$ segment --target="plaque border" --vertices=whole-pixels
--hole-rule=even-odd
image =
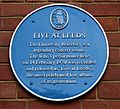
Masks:
[[[109,46],[106,34],[103,28],[99,22],[97,21],[95,17],[85,10],[79,7],[72,5],[64,3],[53,3],[55,4],[46,5],[36,9],[31,12],[24,17],[17,26],[13,33],[10,43],[9,51],[9,55],[10,65],[15,76],[21,85],[28,91],[34,95],[38,97],[46,100],[55,101],[65,101],[77,98],[77,97],[81,96],[91,90],[100,80],[105,72],[108,62],[109,56]],[[18,29],[23,22],[30,16],[36,12],[40,10],[48,7],[52,7],[53,6],[66,6],[77,9],[81,11],[82,11],[88,15],[97,23],[101,30],[105,38],[107,49],[107,55],[105,64],[101,74],[94,84],[86,90],[83,92],[79,94],[72,97],[70,97],[62,99],[54,99],[45,97],[35,93],[35,92],[32,91],[24,85],[17,75],[13,66],[11,54],[11,49],[13,41],[13,40]]]

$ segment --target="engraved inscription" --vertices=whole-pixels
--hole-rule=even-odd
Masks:
[[[27,59],[22,61],[22,63],[25,67],[26,77],[29,78],[41,78],[40,83],[41,84],[54,84],[52,85],[61,84],[77,84],[77,79],[80,78],[90,78],[95,75],[92,73],[94,69],[97,62],[96,61],[89,53],[88,50],[92,46],[90,42],[86,41],[87,35],[84,33],[77,32],[69,33],[52,33],[52,34],[48,32],[44,33],[39,32],[39,33],[34,32],[32,38],[33,36],[33,40],[29,41],[27,46],[31,48],[31,52],[28,54]]]

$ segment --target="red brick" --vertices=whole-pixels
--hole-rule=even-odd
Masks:
[[[69,2],[69,0],[48,0],[48,2]]]
[[[109,59],[109,63],[114,64],[118,64],[120,62],[120,58],[119,49],[110,48],[110,54]]]
[[[120,83],[118,82],[113,82],[115,83],[109,82],[103,82],[99,84],[98,89],[98,97],[101,98],[107,98],[116,99],[120,99]]]
[[[72,2],[93,2],[93,0],[72,0]]]
[[[120,107],[120,101],[107,101],[103,100],[105,101],[83,101],[83,109],[119,109]]]
[[[2,6],[0,1],[0,16],[2,16]]]
[[[46,2],[46,0],[26,0],[26,2]]]
[[[81,98],[86,99],[95,99],[96,97],[96,88],[94,88],[91,90],[81,97]]]
[[[10,65],[0,65],[0,80],[15,80],[15,78],[12,71],[10,67]]]
[[[24,16],[33,10],[32,7],[33,9],[32,4],[9,4],[5,3],[7,4],[0,4],[1,10],[0,9],[1,13],[1,16],[13,16],[11,17],[16,16]]]
[[[16,83],[10,83],[12,82],[8,83],[0,83],[0,98],[15,98],[16,96]]]
[[[4,30],[2,31],[9,30],[14,30],[17,26],[21,20],[21,18],[0,18],[0,30]]]
[[[31,94],[20,85],[18,87],[18,98],[33,98],[32,94]]]
[[[105,30],[106,31],[117,31],[118,29],[118,27],[117,18],[97,18],[97,19],[103,27]]]
[[[1,48],[0,49],[0,62],[9,62],[9,61],[8,48],[7,47]]]
[[[43,7],[41,6],[49,5],[47,4],[35,4],[34,8],[35,6],[35,10],[37,8]]]
[[[117,0],[94,0],[94,2],[115,2]]]
[[[108,40],[109,44],[109,46],[113,47],[117,47],[120,46],[120,33],[107,33]]]
[[[3,102],[0,102],[0,109],[4,109]]]
[[[104,75],[103,80],[109,80],[116,81],[120,81],[120,65],[108,65],[107,69]]]
[[[120,29],[120,17],[119,20],[119,24],[118,22],[119,26],[119,31]]]
[[[45,102],[41,101],[30,101],[32,102],[28,102],[28,109],[35,109],[35,107],[38,109],[81,109],[80,102],[78,101],[64,102],[58,102],[60,103],[52,102],[47,102],[43,101]]]
[[[12,32],[4,32],[0,33],[0,46],[9,46],[12,34]]]
[[[120,4],[83,4],[80,6],[95,16],[119,16],[120,14],[120,10],[119,12],[120,6]]]
[[[26,102],[18,101],[13,101],[9,102],[4,102],[4,109],[26,109]]]
[[[24,2],[24,0],[1,0],[4,2]]]
[[[80,7],[80,3],[76,2],[73,3],[72,1],[71,3],[68,3],[75,6]]]

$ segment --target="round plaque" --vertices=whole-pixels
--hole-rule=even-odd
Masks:
[[[54,101],[60,101],[69,100],[80,96],[86,93],[96,85],[103,75],[105,71],[107,65],[109,53],[108,42],[105,33],[103,29],[96,19],[90,14],[84,10],[75,6],[64,4],[51,4],[53,5],[48,5],[37,9],[26,16],[20,23],[13,34],[10,45],[10,49],[9,53],[10,59],[10,63],[13,71],[17,79],[23,87],[33,94],[41,98]]]

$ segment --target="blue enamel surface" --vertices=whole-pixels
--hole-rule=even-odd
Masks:
[[[29,16],[24,20],[18,28],[14,36],[13,41],[11,47],[11,59],[12,65],[16,75],[19,80],[23,84],[25,88],[29,89],[32,92],[41,97],[51,99],[68,99],[75,96],[80,95],[90,88],[100,77],[103,72],[104,68],[106,64],[107,56],[107,45],[105,37],[103,32],[100,27],[93,18],[81,10],[68,6],[60,5],[57,5],[53,6],[49,6],[45,8],[39,10],[35,12]],[[32,67],[30,66],[38,67],[38,65],[23,65],[22,62],[25,60],[30,60],[29,58],[29,54],[33,52],[34,47],[30,47],[29,46],[29,42],[47,42],[45,43],[56,42],[60,43],[64,41],[64,42],[85,43],[87,42],[90,43],[90,47],[88,47],[84,48],[85,52],[86,53],[68,53],[74,55],[83,54],[89,54],[91,58],[87,59],[69,59],[72,60],[82,61],[91,60],[96,60],[96,64],[94,65],[78,65],[79,67],[91,66],[93,70],[91,71],[30,71],[30,73],[39,73],[37,74],[44,73],[59,73],[57,74],[64,73],[91,73],[94,75],[91,77],[85,77],[69,78],[71,77],[65,78],[27,78],[26,75],[28,72],[25,71],[26,67]],[[69,21],[67,25],[64,29],[58,30],[57,30],[51,26],[50,21],[50,16],[51,12],[56,8],[62,8],[66,10],[69,15]],[[43,33],[49,32],[50,34],[55,33],[75,33],[77,32],[86,34],[86,38],[82,39],[75,39],[77,38],[71,39],[64,39],[60,38],[56,39],[51,38],[49,39],[44,38],[42,39],[33,39],[33,34],[34,32],[38,33],[42,32]],[[55,84],[57,85],[51,84],[41,84],[41,80],[45,80],[43,79],[60,79],[75,79],[77,80],[77,84]],[[76,67],[77,65],[39,65],[41,67],[60,67],[58,66],[67,67],[71,67],[75,66]],[[69,47],[64,48],[60,46],[59,48],[55,47],[35,47],[36,48],[57,49],[65,49]],[[42,55],[46,54],[49,55],[58,54],[56,53],[42,53]],[[48,58],[50,59],[43,59],[46,60],[66,60],[64,59],[52,59]],[[81,48],[79,47],[70,47],[73,48]],[[87,83],[87,85],[84,84]]]

